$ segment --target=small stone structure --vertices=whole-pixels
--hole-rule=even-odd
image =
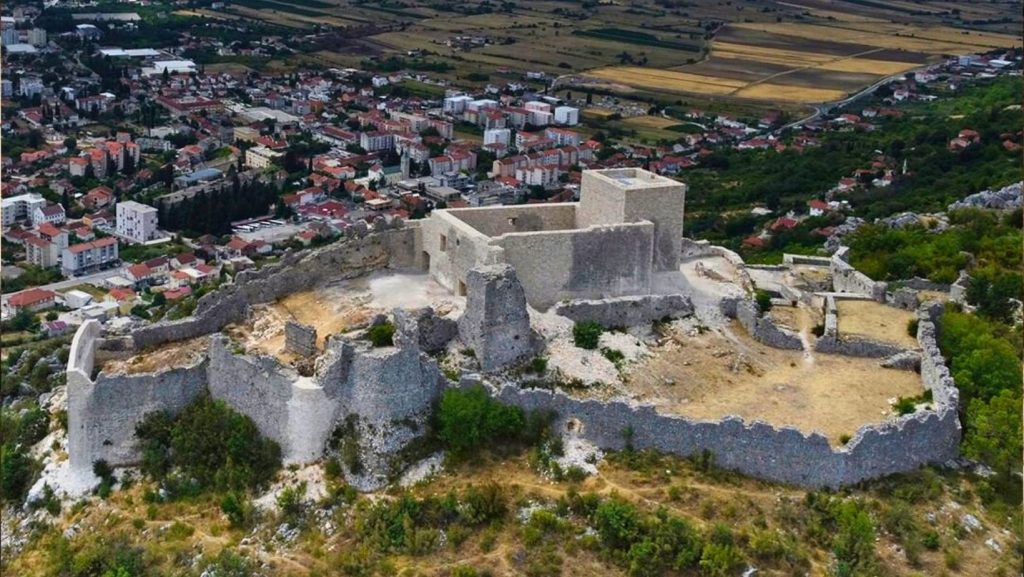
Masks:
[[[747,298],[731,297],[721,300],[721,311],[726,317],[737,319],[752,338],[768,346],[775,348],[793,350],[803,350],[803,343],[799,335],[788,329],[778,326],[770,316],[762,315],[761,311],[756,302]]]
[[[668,295],[651,295],[590,300],[580,300],[561,303],[555,306],[555,313],[577,322],[586,321],[596,322],[605,328],[630,327],[666,318],[678,318],[687,316],[693,313],[693,304],[687,296],[676,294]]]
[[[874,281],[863,273],[857,270],[847,262],[849,247],[842,247],[830,258],[830,271],[832,278],[833,288],[836,292],[857,294],[867,296],[880,303],[884,303],[886,299],[887,283]]]
[[[480,267],[469,271],[467,276],[468,292],[465,311],[458,322],[459,336],[466,345],[473,350],[482,370],[493,371],[524,360],[536,354],[537,346],[531,329],[525,294],[514,269],[506,264]]]
[[[894,344],[881,342],[861,336],[840,335],[838,328],[838,316],[837,295],[831,294],[826,296],[825,303],[825,311],[824,333],[817,340],[815,344],[815,351],[825,353],[870,358],[890,358],[908,352],[905,348]]]
[[[310,356],[316,353],[317,332],[315,327],[305,325],[293,320],[288,320],[285,325],[285,349],[289,351],[304,357]]]
[[[891,304],[898,308],[906,310],[916,310],[920,304],[917,290],[907,287],[902,287],[892,292]]]

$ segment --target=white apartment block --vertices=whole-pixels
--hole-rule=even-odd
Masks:
[[[142,243],[158,238],[158,210],[153,207],[133,201],[117,202],[116,209],[116,232],[118,236],[131,242]]]
[[[261,146],[257,146],[246,150],[245,162],[248,167],[258,169],[264,169],[272,165],[277,158],[284,155],[280,152]]]
[[[34,212],[37,207],[41,208],[46,205],[45,199],[40,195],[36,193],[29,193],[2,199],[2,204],[0,204],[0,213],[2,213],[2,223],[4,227],[11,226],[16,222],[22,220],[31,220]]]
[[[100,270],[114,264],[118,261],[118,243],[114,237],[105,237],[93,241],[72,245],[62,251],[61,260],[61,268],[66,277]]]
[[[484,131],[483,142],[484,146],[497,143],[507,146],[509,145],[511,137],[511,130],[507,128],[496,128]]]
[[[554,111],[554,120],[556,124],[572,126],[579,124],[579,111],[577,108],[565,106],[559,106]]]
[[[387,132],[376,131],[374,132],[364,132],[360,134],[360,146],[368,152],[372,152],[391,149],[394,149],[394,135]]]

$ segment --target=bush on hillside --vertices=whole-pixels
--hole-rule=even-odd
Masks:
[[[158,480],[165,480],[171,472],[181,472],[183,476],[196,481],[200,489],[220,491],[242,490],[257,487],[269,481],[280,466],[281,452],[276,442],[263,438],[252,419],[234,411],[221,401],[203,394],[174,418],[165,412],[151,413],[136,427],[136,435],[143,444],[143,472]]]

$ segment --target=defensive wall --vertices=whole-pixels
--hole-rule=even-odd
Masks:
[[[634,296],[592,300],[580,300],[561,302],[555,306],[554,312],[576,322],[590,321],[596,322],[605,328],[628,327],[635,326],[669,317],[674,318],[684,317],[692,314],[694,310],[692,302],[688,297],[678,294]]]
[[[568,222],[564,215],[576,205],[555,205],[538,207],[494,207],[437,211],[421,225],[422,244],[431,275],[441,284],[456,294],[465,294],[466,276],[476,267],[504,263],[514,266],[526,292],[528,302],[537,309],[546,309],[560,300],[650,293],[655,226],[648,221],[619,224],[597,225],[579,229],[561,227]],[[554,230],[534,229],[545,225],[557,226]],[[480,230],[501,234],[490,237]],[[517,225],[522,217],[528,225]],[[550,210],[554,216],[541,216]]]
[[[380,225],[372,231],[362,227],[352,227],[349,238],[314,250],[286,253],[279,261],[256,270],[241,271],[233,281],[224,285],[200,298],[192,315],[184,319],[160,322],[137,329],[132,333],[134,347],[139,351],[168,342],[182,340],[216,332],[228,324],[244,319],[250,305],[271,302],[288,294],[309,289],[327,280],[354,278],[381,268],[400,268],[416,266],[417,227],[403,225],[398,221],[389,225],[380,220]]]
[[[686,186],[676,181],[639,169],[584,170],[579,203],[562,203],[472,208],[435,211],[421,226],[422,255],[420,259],[439,283],[455,293],[465,295],[466,275],[475,267],[506,263],[514,266],[531,305],[539,309],[546,309],[558,301],[650,294],[653,273],[678,270],[683,241],[682,231]]]
[[[798,334],[777,324],[773,318],[762,313],[757,303],[753,299],[737,297],[729,297],[722,300],[720,306],[722,314],[729,318],[736,319],[752,338],[764,344],[775,348],[793,350],[803,350],[803,342]]]
[[[98,322],[90,321],[75,334],[68,366],[69,426],[69,450],[72,468],[88,470],[96,460],[103,459],[115,466],[136,464],[142,455],[134,431],[146,414],[158,411],[176,413],[204,392],[253,419],[262,434],[280,444],[284,463],[308,463],[321,458],[334,431],[354,414],[349,432],[361,458],[359,470],[348,471],[350,484],[365,490],[381,487],[398,471],[395,460],[405,446],[423,432],[443,381],[435,362],[413,346],[376,348],[339,339],[328,339],[325,353],[317,359],[315,374],[307,378],[271,357],[238,353],[224,334],[211,335],[208,353],[189,365],[140,374],[99,374],[92,380],[92,359],[100,337]]]
[[[703,421],[658,413],[654,407],[620,400],[602,401],[576,399],[562,392],[542,389],[522,389],[513,384],[498,386],[487,385],[492,395],[504,402],[529,410],[554,410],[557,414],[556,426],[562,429],[577,427],[578,434],[604,449],[621,450],[628,440],[637,449],[651,449],[686,457],[711,451],[718,466],[755,477],[810,488],[834,488],[888,475],[912,470],[927,464],[942,463],[957,456],[961,432],[957,413],[958,393],[936,343],[936,323],[942,307],[921,308],[918,336],[924,351],[921,366],[922,385],[933,393],[932,407],[882,423],[862,426],[845,445],[834,447],[819,433],[805,434],[792,427],[777,427],[758,421],[747,423],[740,417],[729,416],[716,421]],[[483,382],[478,376],[466,375],[458,386],[472,386]]]
[[[847,262],[849,247],[842,247],[830,258],[830,271],[832,278],[833,288],[836,292],[860,294],[869,296],[874,300],[881,303],[886,302],[887,283],[874,281],[863,273],[857,270]]]

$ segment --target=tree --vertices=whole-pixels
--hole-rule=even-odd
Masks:
[[[437,415],[438,435],[455,457],[464,457],[476,450],[495,441],[515,441],[522,433],[525,423],[523,411],[517,407],[505,405],[490,398],[482,385],[464,390],[449,389],[443,394]]]

